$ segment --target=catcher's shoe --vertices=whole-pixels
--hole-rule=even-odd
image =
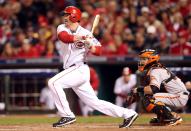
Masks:
[[[176,119],[172,119],[167,125],[169,126],[173,126],[181,124],[183,120],[181,119],[183,118],[174,118]]]
[[[119,125],[119,128],[127,128],[131,126],[134,121],[138,118],[138,114],[137,113],[132,116],[128,118],[124,119],[123,123]]]
[[[70,124],[74,123],[76,120],[76,118],[66,117],[62,117],[58,122],[54,123],[53,122],[53,127],[60,127]]]
[[[152,117],[154,118],[151,118],[150,123],[149,121],[150,125],[154,126],[158,126],[161,125],[161,121],[156,117]]]
[[[164,120],[162,120],[157,117],[155,117],[151,118],[151,120],[149,122],[150,125],[153,126],[165,126],[166,124],[167,123],[162,121]]]

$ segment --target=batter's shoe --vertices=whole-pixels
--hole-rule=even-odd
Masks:
[[[76,118],[66,117],[62,117],[58,122],[54,123],[53,122],[53,127],[60,127],[70,124],[74,123],[76,120]]]
[[[130,127],[133,123],[138,117],[138,116],[137,112],[136,114],[128,118],[124,119],[123,123],[119,125],[119,128],[126,128]]]

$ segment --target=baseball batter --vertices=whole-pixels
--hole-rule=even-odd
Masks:
[[[91,33],[87,30],[80,26],[79,23],[81,16],[81,11],[77,8],[73,6],[67,6],[61,14],[64,21],[64,24],[59,25],[57,29],[57,35],[60,42],[62,46],[63,62],[63,71],[59,73],[50,79],[48,83],[54,98],[57,109],[60,114],[61,118],[57,123],[53,123],[53,127],[60,127],[65,125],[70,124],[76,121],[74,113],[70,109],[68,101],[67,101],[65,93],[62,89],[68,88],[72,88],[74,91],[84,103],[97,110],[107,115],[115,117],[124,117],[124,122],[118,127],[122,128],[131,126],[133,122],[138,116],[138,115],[135,111],[117,106],[105,101],[98,99],[93,90],[90,84],[90,73],[89,68],[86,62],[87,53],[90,52],[95,55],[99,55],[101,52],[101,45],[97,39],[93,37]]]
[[[153,124],[161,124],[176,125],[181,123],[182,122],[182,118],[181,117],[176,115],[176,116],[171,112],[170,108],[181,108],[185,106],[188,100],[189,93],[186,88],[182,81],[165,67],[161,64],[158,62],[160,58],[159,54],[154,50],[150,49],[146,49],[142,51],[141,50],[140,56],[139,54],[140,60],[138,66],[139,71],[143,73],[143,72],[147,72],[142,77],[142,86],[144,87],[134,89],[134,92],[137,92],[144,93],[143,104],[144,102],[145,107],[148,112],[153,112],[157,114],[156,118],[151,119],[150,123]]]

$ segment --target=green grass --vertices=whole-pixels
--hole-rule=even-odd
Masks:
[[[6,116],[0,116],[0,125],[15,125],[36,124],[51,124],[59,119],[58,117],[48,117],[44,115],[39,116],[35,115],[36,116],[30,115],[29,116],[23,115],[16,115],[18,116],[12,115],[8,115]],[[121,123],[123,119],[121,118],[116,118],[105,116],[98,116],[84,117],[78,116],[77,118],[77,122],[80,123]],[[140,124],[145,124],[149,122],[150,118],[152,118],[152,116],[150,115],[140,115],[140,116],[136,121],[135,123]],[[182,116],[185,122],[191,122],[191,115],[189,114],[184,114],[180,116]]]

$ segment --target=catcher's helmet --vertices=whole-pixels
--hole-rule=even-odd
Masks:
[[[76,8],[78,7],[72,6],[68,6],[64,9],[65,10],[61,12],[60,15],[70,14],[68,15],[70,15],[69,18],[71,21],[75,23],[76,22],[80,21],[81,17],[81,13],[80,9]]]
[[[139,59],[138,66],[138,70],[142,72],[143,71],[145,70],[145,67],[151,64],[152,66],[152,63],[157,62],[159,61],[160,57],[157,51],[152,49],[144,49],[146,50],[142,50],[139,55],[140,61]]]

